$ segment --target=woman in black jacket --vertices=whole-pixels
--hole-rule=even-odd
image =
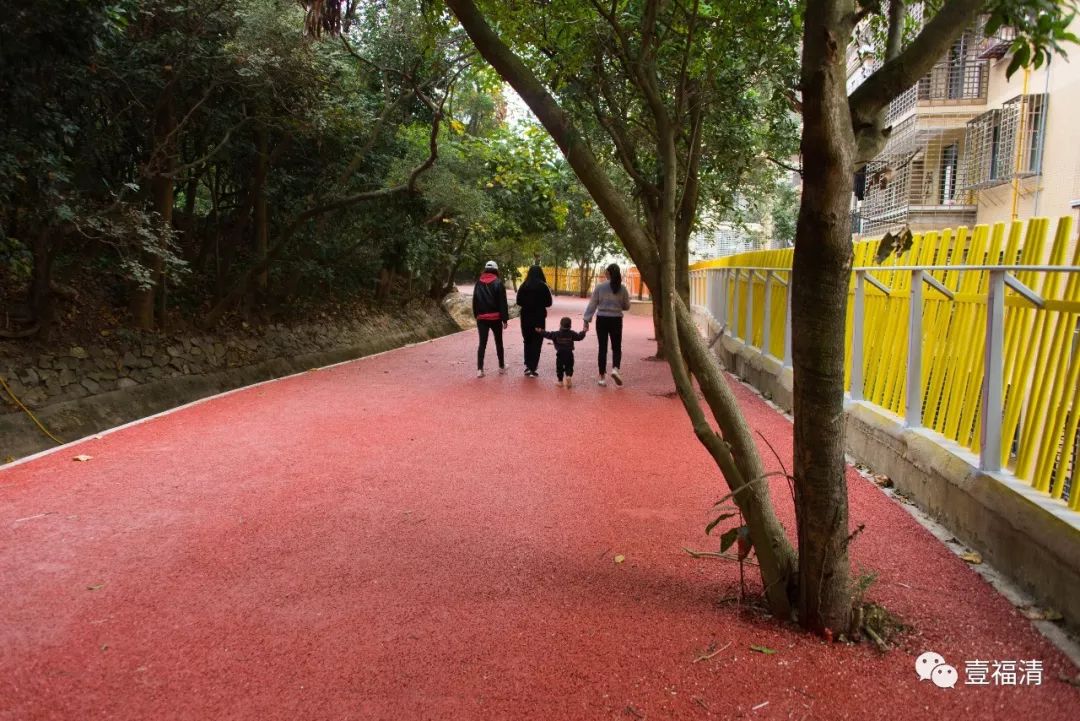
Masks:
[[[547,308],[552,305],[552,296],[543,271],[539,265],[533,265],[529,269],[525,280],[518,289],[516,303],[521,309],[520,318],[524,347],[525,377],[538,377],[537,371],[544,338],[536,329],[546,327]]]

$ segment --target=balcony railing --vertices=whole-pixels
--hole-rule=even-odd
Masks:
[[[958,62],[944,62],[936,64],[927,76],[921,79],[917,85],[918,98],[920,102],[980,100],[985,101],[988,87],[988,63],[982,60],[966,59]]]
[[[971,104],[984,103],[987,98],[989,75],[988,61],[970,57],[964,57],[960,59],[940,62],[933,66],[930,72],[909,89],[892,101],[887,114],[887,119],[890,124],[903,116],[918,105]]]
[[[1016,37],[1016,33],[1015,29],[1007,26],[1001,28],[992,36],[984,38],[980,43],[976,51],[977,57],[984,60],[999,59],[1005,55],[1012,43]]]

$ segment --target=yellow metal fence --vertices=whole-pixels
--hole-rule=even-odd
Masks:
[[[584,272],[578,267],[563,268],[543,267],[547,283],[553,292],[580,294],[583,282],[586,294],[590,293],[597,282],[603,282],[603,269],[588,269]],[[519,269],[520,277],[519,284],[524,278],[529,268],[523,267]]]
[[[1053,233],[1048,219],[918,233],[910,250],[875,266],[876,240],[855,243],[853,266],[867,270],[853,275],[848,306],[846,388],[852,390],[853,331],[856,327],[855,277],[863,277],[861,370],[853,395],[918,422],[973,452],[979,454],[988,301],[992,271],[988,269],[962,269],[966,266],[1080,266],[1080,244],[1072,243],[1072,218],[1060,218]],[[1069,487],[1080,481],[1077,473],[1080,412],[1080,273],[1020,269],[1000,275],[1015,286],[1004,291],[1004,318],[1001,341],[990,345],[1000,350],[1001,376],[1000,467],[1080,511],[1080,490]],[[728,326],[728,333],[789,364],[787,295],[793,249],[751,252],[700,263],[691,267],[692,302],[711,311]],[[929,276],[922,287],[921,342],[921,357],[918,362],[921,404],[908,405],[909,336],[913,277]],[[914,267],[938,267],[915,275]]]

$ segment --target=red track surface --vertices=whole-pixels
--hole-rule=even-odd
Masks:
[[[512,373],[473,378],[474,333],[467,333],[221,397],[0,472],[0,719],[685,719],[745,717],[767,719],[1077,719],[1080,693],[1057,679],[1076,670],[977,575],[871,484],[851,473],[852,524],[867,524],[853,547],[854,564],[880,574],[870,593],[918,629],[886,656],[867,646],[828,645],[723,599],[737,592],[737,567],[725,561],[691,559],[681,548],[715,546],[702,532],[722,481],[692,434],[663,364],[647,363],[649,319],[628,317],[624,390],[593,385],[594,337],[579,346],[577,387],[568,391],[553,387],[553,353],[545,347],[541,380],[522,378],[516,321],[507,337]],[[1042,687],[964,686],[963,662],[973,660],[1043,660]],[[789,459],[790,423],[740,386],[735,388],[753,424]],[[961,684],[948,691],[917,680],[914,656],[932,648],[960,669]],[[785,524],[793,526],[786,484],[772,488]],[[726,649],[708,661],[693,662],[711,646]],[[580,311],[577,301],[559,300],[560,312]],[[775,649],[773,656],[754,653],[751,644]]]

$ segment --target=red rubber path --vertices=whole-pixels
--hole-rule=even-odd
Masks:
[[[852,525],[867,524],[852,548],[855,567],[879,574],[869,594],[916,627],[901,649],[882,656],[870,646],[829,645],[736,604],[737,565],[689,556],[681,549],[716,547],[702,532],[723,482],[695,440],[664,365],[641,360],[649,351],[650,319],[627,317],[623,389],[594,385],[595,336],[579,345],[577,387],[566,391],[553,386],[554,353],[545,346],[541,380],[522,378],[520,335],[515,321],[507,335],[511,374],[474,378],[475,335],[471,332],[244,390],[0,471],[0,719],[290,719],[935,719],[1080,719],[1080,692],[1058,679],[1077,670],[976,574],[870,483],[851,472]],[[1042,660],[1042,686],[964,686],[964,660]],[[789,460],[791,424],[744,388],[735,386],[750,421]],[[931,649],[960,669],[961,685],[947,691],[917,680],[913,659]],[[786,526],[794,525],[786,483],[772,488]],[[555,315],[582,310],[578,301],[558,300]],[[724,649],[709,660],[693,662],[710,649]]]

